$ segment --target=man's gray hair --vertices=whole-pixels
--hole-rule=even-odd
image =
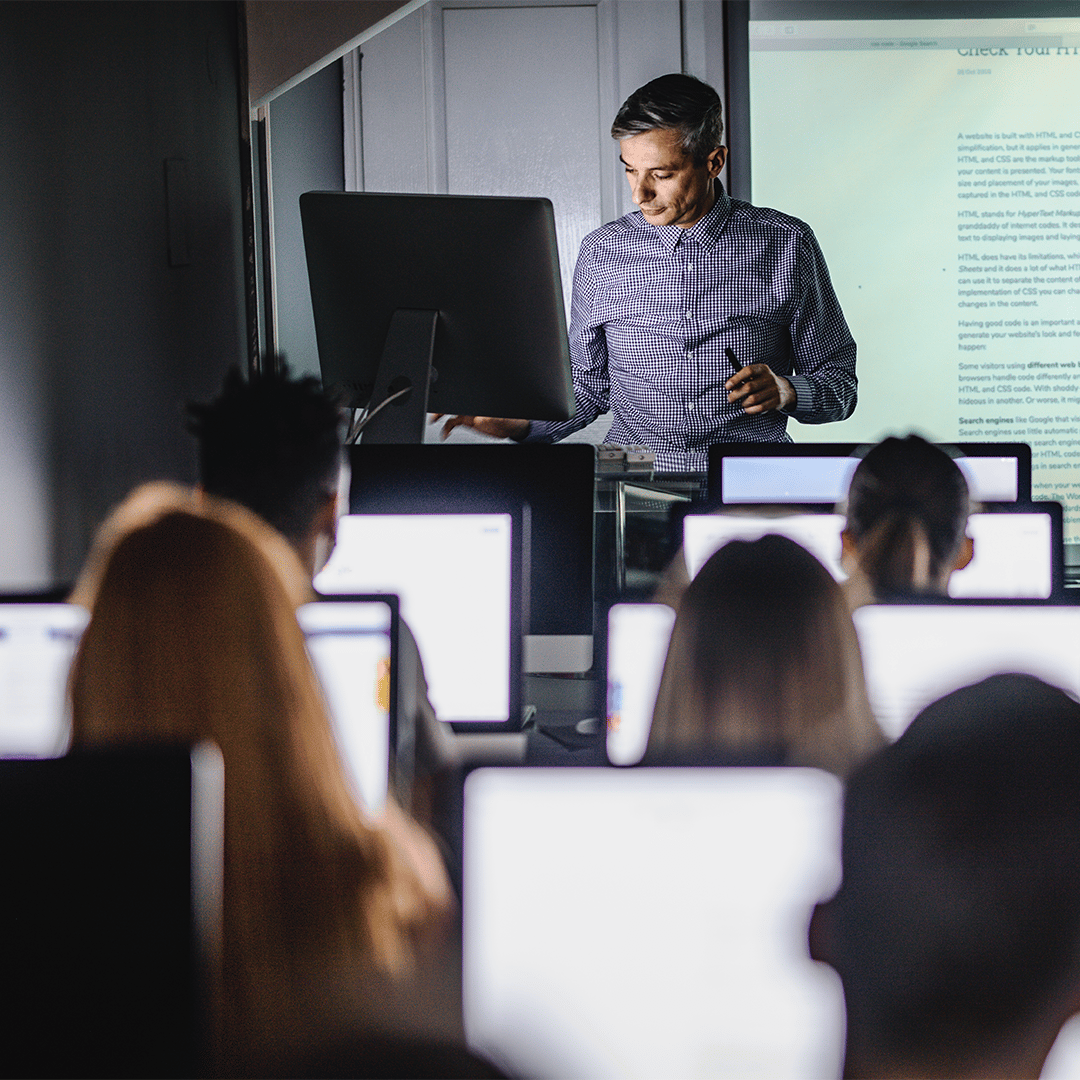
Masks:
[[[679,131],[681,148],[699,165],[704,163],[710,153],[722,144],[723,126],[721,102],[717,92],[707,84],[692,76],[675,73],[662,76],[649,82],[632,93],[619,109],[611,129],[612,137],[619,140],[658,129]]]

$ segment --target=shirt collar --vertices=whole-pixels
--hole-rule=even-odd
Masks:
[[[731,200],[720,182],[716,181],[715,186],[716,196],[713,206],[706,215],[689,229],[685,229],[677,225],[651,225],[641,216],[640,220],[644,227],[655,230],[660,241],[666,249],[673,252],[684,237],[688,237],[707,250],[714,248],[730,215]]]

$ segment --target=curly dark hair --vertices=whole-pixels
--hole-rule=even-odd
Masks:
[[[315,377],[292,378],[283,364],[280,368],[244,378],[236,367],[228,372],[219,396],[207,404],[188,404],[188,427],[198,440],[200,481],[208,493],[234,500],[257,513],[294,543],[304,538],[322,499],[336,491],[342,451],[342,410],[336,399]]]

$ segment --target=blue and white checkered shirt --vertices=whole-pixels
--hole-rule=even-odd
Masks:
[[[811,229],[796,218],[730,198],[718,184],[716,201],[710,212],[691,228],[651,225],[636,211],[591,233],[583,240],[574,278],[569,341],[576,406],[575,417],[565,422],[532,421],[527,441],[553,442],[585,426],[610,408],[614,416],[608,442],[645,445],[655,452],[657,471],[706,470],[709,445],[725,441],[791,441],[785,430],[788,414],[805,423],[824,423],[849,417],[856,404],[855,346],[831,284],[825,261]],[[747,415],[739,404],[728,404],[724,382],[735,372],[723,351],[730,346],[741,366],[763,361],[791,382],[798,400],[789,411]]]

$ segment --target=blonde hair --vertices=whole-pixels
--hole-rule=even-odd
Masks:
[[[258,1043],[267,1015],[280,1015],[289,986],[304,981],[299,968],[314,955],[345,957],[352,963],[391,973],[407,970],[411,959],[410,936],[429,914],[423,888],[379,829],[362,817],[347,785],[320,690],[294,610],[310,596],[310,582],[289,544],[257,517],[237,506],[170,485],[154,484],[134,491],[103,527],[72,598],[90,609],[91,617],[74,662],[70,683],[74,749],[138,742],[214,740],[221,749],[225,765],[225,888],[219,1037],[233,1050]]]
[[[716,755],[735,758],[764,756],[784,764],[820,767],[842,775],[884,742],[867,701],[859,647],[852,619],[839,585],[813,556],[788,538],[770,535],[751,542],[733,540],[714,554],[687,588],[680,602],[658,695],[645,761]]]

